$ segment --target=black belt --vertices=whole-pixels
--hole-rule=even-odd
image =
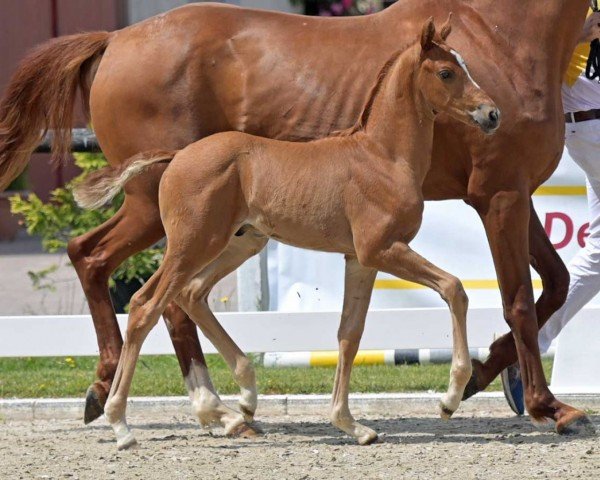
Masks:
[[[576,123],[598,119],[600,119],[600,109],[593,109],[593,110],[565,113],[565,123]]]

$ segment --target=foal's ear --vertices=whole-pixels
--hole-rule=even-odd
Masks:
[[[445,42],[452,30],[451,22],[453,13],[451,11],[446,22],[443,26],[440,32],[440,36]]]
[[[423,51],[427,51],[433,47],[433,40],[436,32],[433,17],[430,17],[424,25],[422,30],[421,37],[421,46]]]

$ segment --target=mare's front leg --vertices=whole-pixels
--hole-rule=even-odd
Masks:
[[[330,417],[333,424],[354,438],[362,445],[370,444],[377,439],[377,433],[373,430],[356,422],[349,409],[348,401],[350,376],[353,364],[364,329],[365,320],[377,271],[373,269],[361,266],[355,257],[346,257],[345,272],[345,287],[343,308],[340,326],[338,331],[339,357],[334,384]]]
[[[530,201],[529,241],[530,261],[532,266],[541,276],[543,287],[542,293],[535,305],[538,326],[539,330],[557,310],[561,308],[566,298],[569,287],[569,272],[550,241]],[[473,376],[465,393],[465,397],[467,398],[485,389],[494,378],[504,369],[518,360],[514,336],[510,332],[495,340],[490,347],[490,355],[484,363],[473,359],[475,370],[478,374]]]
[[[386,241],[371,241],[363,244],[361,249],[357,249],[361,263],[404,279],[413,282],[426,286],[435,290],[449,306],[452,319],[453,349],[449,388],[440,404],[440,415],[445,419],[449,419],[458,407],[471,374],[471,365],[467,340],[466,317],[468,305],[468,298],[459,279],[440,269],[415,252],[405,242],[397,241],[390,244]]]
[[[525,391],[525,401],[528,412],[534,421],[555,420],[557,433],[562,433],[587,428],[591,425],[585,413],[557,400],[548,388],[541,361],[538,343],[538,325],[529,266],[529,248],[530,198],[526,192],[514,191],[502,191],[489,196],[474,196],[471,202],[482,218],[488,237],[502,293],[505,318],[512,331],[520,365]],[[498,372],[481,370],[476,363],[474,376],[484,384],[488,385]]]

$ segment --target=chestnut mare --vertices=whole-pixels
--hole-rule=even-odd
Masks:
[[[421,225],[424,202],[421,188],[431,162],[435,114],[446,114],[462,123],[479,125],[484,132],[491,133],[499,126],[499,113],[494,103],[472,80],[461,56],[444,43],[452,28],[448,22],[437,36],[432,18],[423,27],[419,42],[393,56],[384,66],[356,126],[335,136],[302,144],[263,138],[239,132],[220,133],[198,141],[175,154],[160,183],[159,207],[167,238],[167,250],[160,268],[132,298],[128,328],[118,368],[104,411],[116,434],[119,450],[137,443],[126,422],[126,402],[139,353],[146,336],[173,299],[203,328],[191,280],[223,252],[236,232],[253,230],[265,245],[269,237],[303,248],[342,253],[347,257],[345,283],[371,292],[378,269],[435,289],[448,304],[452,316],[454,345],[449,390],[440,404],[442,417],[449,418],[457,409],[471,374],[466,327],[467,297],[459,280],[431,264],[408,247]],[[340,351],[331,408],[331,422],[363,444],[370,444],[378,437],[375,431],[356,422],[348,407],[350,373],[364,327],[369,298],[354,298],[354,288],[347,288],[338,336]],[[87,204],[101,205],[147,166],[165,160],[165,155],[141,154],[121,171],[108,168],[77,188],[77,197]],[[212,418],[214,393],[197,399],[196,411],[202,422],[216,421],[226,426],[227,433],[244,426],[245,418],[239,413],[223,412],[222,418]]]
[[[79,86],[88,102],[96,135],[112,167],[139,152],[154,149],[178,149],[217,131],[238,130],[275,139],[314,139],[354,125],[381,65],[401,43],[409,43],[429,16],[443,18],[455,11],[454,40],[485,90],[496,98],[505,122],[494,137],[487,137],[441,114],[436,123],[432,165],[423,186],[425,200],[464,199],[479,213],[488,237],[503,298],[504,315],[513,333],[497,339],[485,364],[475,362],[466,397],[484,389],[504,367],[519,359],[525,387],[526,406],[533,419],[554,419],[558,433],[586,425],[585,413],[558,401],[547,388],[537,345],[537,330],[564,301],[568,287],[568,272],[553,248],[531,204],[530,195],[554,171],[563,150],[564,125],[559,87],[585,18],[590,0],[503,0],[501,8],[495,0],[400,0],[383,12],[363,17],[337,19],[308,17],[209,4],[189,5],[113,33],[99,32],[60,38],[45,44],[23,61],[10,83],[0,106],[0,188],[4,188],[25,166],[44,128],[60,128],[54,145],[57,155],[68,150],[72,110]],[[119,212],[102,226],[70,243],[69,252],[89,302],[100,346],[99,380],[87,391],[86,422],[100,415],[117,365],[122,341],[107,289],[109,274],[126,258],[164,236],[157,205],[157,189],[164,165],[159,164],[127,185],[125,203]],[[201,380],[190,374],[190,365],[205,364],[194,324],[175,306],[169,306],[167,323],[191,396]],[[237,267],[250,253],[260,248],[252,235],[241,235],[211,267],[197,291],[205,319],[219,329],[204,299],[216,281]],[[242,389],[242,396],[251,416],[256,405],[254,375],[250,364],[240,350],[226,359]],[[544,291],[535,304],[529,267],[530,262],[542,278]],[[354,296],[368,298],[358,284]]]

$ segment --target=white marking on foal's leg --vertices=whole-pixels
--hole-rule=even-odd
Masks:
[[[240,389],[240,398],[238,403],[241,411],[247,422],[252,422],[257,408],[257,393],[255,371],[250,359],[244,355],[237,358],[234,373],[234,378]]]
[[[192,359],[188,375],[184,378],[192,404],[193,413],[197,416],[202,426],[209,427],[216,424],[224,427],[226,434],[231,434],[239,427],[246,422],[244,417],[238,412],[224,405],[219,396],[215,390],[209,375],[207,367],[194,359]]]
[[[462,285],[458,279],[451,279],[449,283],[445,288],[444,295],[451,311],[453,339],[453,349],[452,362],[449,387],[440,404],[440,415],[442,419],[448,420],[458,408],[461,401],[466,386],[471,376],[472,368],[468,347],[467,337],[466,314],[468,306],[468,299]]]
[[[104,409],[105,416],[113,430],[117,440],[117,446],[119,450],[127,449],[138,444],[126,421],[126,399],[117,394],[115,395],[110,394]],[[114,389],[118,379],[116,377],[111,392]]]
[[[369,445],[379,438],[377,432],[372,429],[361,424],[355,420],[348,407],[347,398],[346,401],[334,401],[334,403],[331,410],[330,419],[333,425],[356,439],[360,445]]]

